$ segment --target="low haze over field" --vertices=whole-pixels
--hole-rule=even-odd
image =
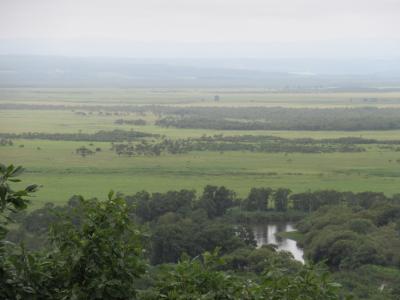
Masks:
[[[319,56],[343,56],[384,58],[388,55],[393,56],[398,54],[400,36],[399,31],[399,3],[395,0],[355,0],[351,1],[283,0],[209,0],[197,1],[189,0],[107,1],[91,0],[83,1],[39,0],[35,1],[3,0],[1,4],[0,39],[8,39],[11,46],[14,39],[28,40],[34,48],[25,48],[24,53],[37,51],[43,54],[84,55],[111,55],[170,56],[175,52],[176,57],[199,56],[203,57],[235,55],[245,57],[276,56],[308,57]],[[131,54],[124,49],[117,49],[123,45],[143,45],[138,49],[133,49]],[[165,46],[165,48],[152,49],[149,54],[144,52],[150,49],[152,44]],[[97,44],[106,45],[106,49],[86,48]],[[7,43],[2,43],[2,52],[7,48]],[[180,51],[182,45],[186,53]],[[118,47],[113,47],[114,40]],[[68,46],[62,51],[61,46]]]

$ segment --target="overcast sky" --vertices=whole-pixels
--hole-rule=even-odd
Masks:
[[[380,50],[383,56],[387,43],[393,52],[398,50],[400,38],[400,0],[0,0],[0,39],[22,39],[63,40],[88,41],[112,39],[127,43],[221,43],[242,44],[246,43],[315,45],[320,44],[331,45],[335,43],[350,43],[354,45],[367,41],[383,41]]]

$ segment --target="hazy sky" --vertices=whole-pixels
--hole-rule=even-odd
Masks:
[[[275,43],[330,43],[334,41],[350,41],[381,40],[396,45],[400,39],[400,0],[0,0],[0,39],[53,39],[96,40],[115,39],[126,42],[167,43],[254,43],[268,44]]]

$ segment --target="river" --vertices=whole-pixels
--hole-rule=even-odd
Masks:
[[[296,230],[295,229],[292,223],[269,223],[268,224],[258,225],[254,226],[253,229],[256,241],[257,241],[257,246],[261,247],[262,245],[273,244],[277,245],[278,250],[283,250],[291,252],[296,260],[304,263],[304,259],[303,257],[304,253],[302,249],[297,246],[297,242],[291,239],[286,238],[275,235],[280,232],[287,232]]]

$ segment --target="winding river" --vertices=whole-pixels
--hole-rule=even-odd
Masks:
[[[254,226],[253,229],[256,241],[257,241],[257,246],[261,247],[262,245],[273,244],[277,245],[278,250],[283,250],[291,252],[296,260],[304,263],[303,255],[304,253],[302,249],[297,246],[297,242],[291,239],[275,235],[280,232],[287,232],[296,230],[295,229],[292,223],[269,223],[268,224],[258,225]]]

